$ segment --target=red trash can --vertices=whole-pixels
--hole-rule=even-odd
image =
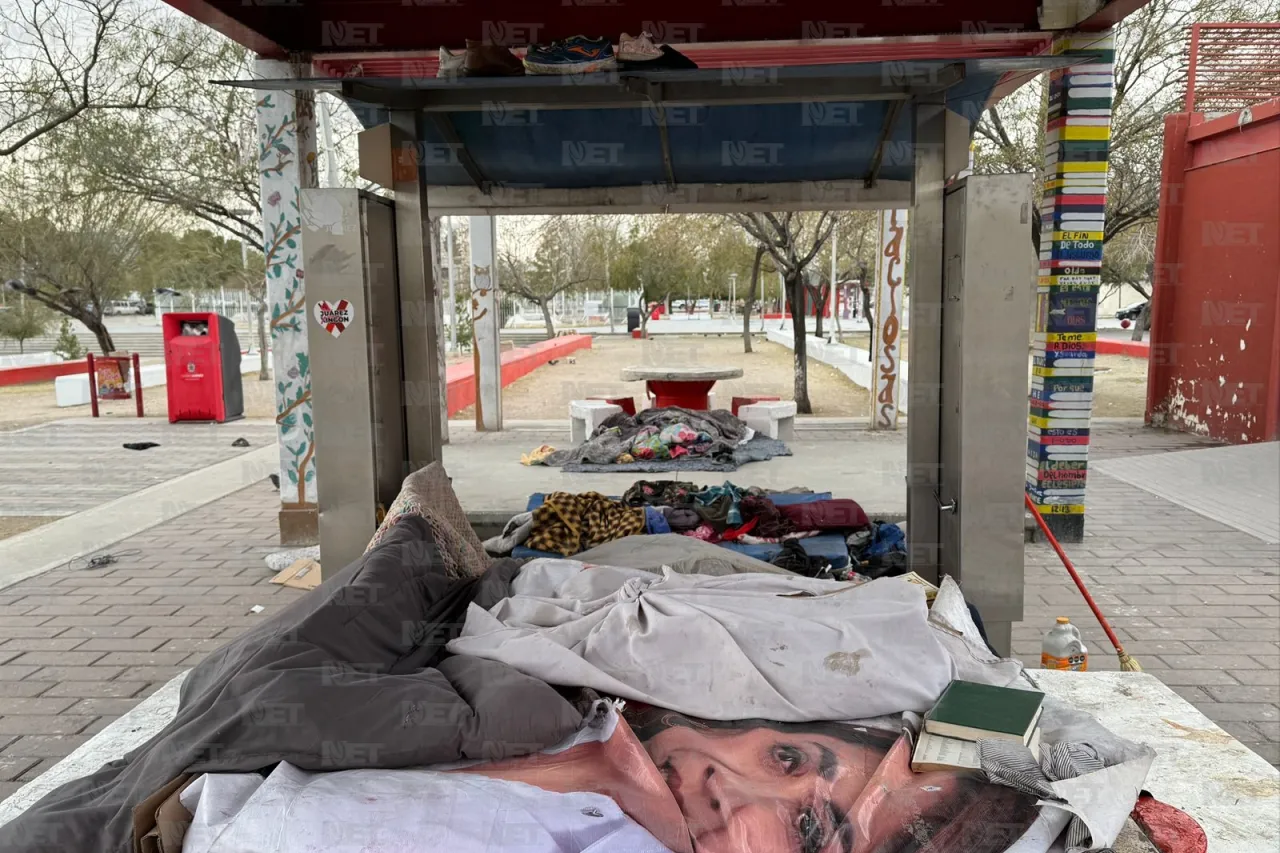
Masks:
[[[164,313],[162,323],[165,353],[169,422],[188,421],[215,421],[219,423],[244,417],[243,392],[240,372],[241,356],[233,322],[229,318],[210,312]]]

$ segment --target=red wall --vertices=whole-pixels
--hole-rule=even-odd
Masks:
[[[87,369],[85,360],[74,361],[52,364],[5,368],[0,368],[0,387],[52,381],[58,377],[80,373],[86,373]]]
[[[1246,116],[1235,114],[1207,121],[1197,113],[1166,116],[1162,191],[1157,238],[1146,421],[1235,443],[1266,441],[1280,436],[1280,99],[1253,106]]]
[[[505,387],[553,359],[557,359],[581,349],[591,348],[592,338],[588,335],[567,335],[529,346],[517,348],[501,354],[501,384]],[[452,415],[474,404],[476,399],[476,383],[473,363],[460,363],[448,367],[446,373],[448,414]]]

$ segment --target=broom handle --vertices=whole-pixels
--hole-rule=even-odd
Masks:
[[[1054,535],[1048,527],[1042,515],[1031,499],[1029,495],[1024,492],[1024,500],[1026,505],[1031,511],[1040,529],[1044,534],[1058,555],[1069,574],[1108,637],[1118,652],[1123,652],[1123,647],[1117,638],[1108,621],[1098,607],[1077,572],[1071,561]]]

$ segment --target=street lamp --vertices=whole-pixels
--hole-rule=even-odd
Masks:
[[[730,274],[731,286],[731,295],[729,309],[730,317],[734,316],[734,310],[736,303],[736,282],[738,274],[735,272]]]

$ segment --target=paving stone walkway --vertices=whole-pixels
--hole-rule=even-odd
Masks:
[[[0,515],[39,516],[66,516],[260,448],[275,441],[275,426],[270,422],[237,421],[224,424],[170,424],[164,421],[119,419],[94,421],[85,419],[56,421],[13,431],[0,431]],[[158,446],[140,452],[122,448],[124,442],[155,442]],[[249,447],[235,448],[231,443],[242,436],[249,442]]]
[[[303,593],[270,584],[262,555],[277,549],[276,493],[265,481],[116,544],[110,551],[138,551],[103,571],[58,569],[0,590],[0,799],[35,777],[176,674]],[[1085,543],[1067,547],[1128,649],[1153,673],[1273,764],[1280,764],[1280,546],[1268,544],[1098,472],[1090,479]],[[1116,669],[1115,657],[1053,553],[1046,545],[1029,545],[1026,558],[1026,619],[1014,627],[1015,654],[1037,666],[1040,638],[1059,614],[1068,616],[1081,627],[1091,648],[1091,668]],[[1097,458],[1201,446],[1196,439],[1147,431],[1132,426],[1100,424],[1094,439]],[[261,616],[247,613],[255,603],[268,608]]]
[[[102,570],[58,569],[0,590],[0,800],[41,773],[181,671],[301,595],[299,591],[271,584],[262,556],[279,548],[275,490],[264,481],[110,547],[108,552],[137,552]],[[260,615],[247,612],[256,603],[267,609]]]

